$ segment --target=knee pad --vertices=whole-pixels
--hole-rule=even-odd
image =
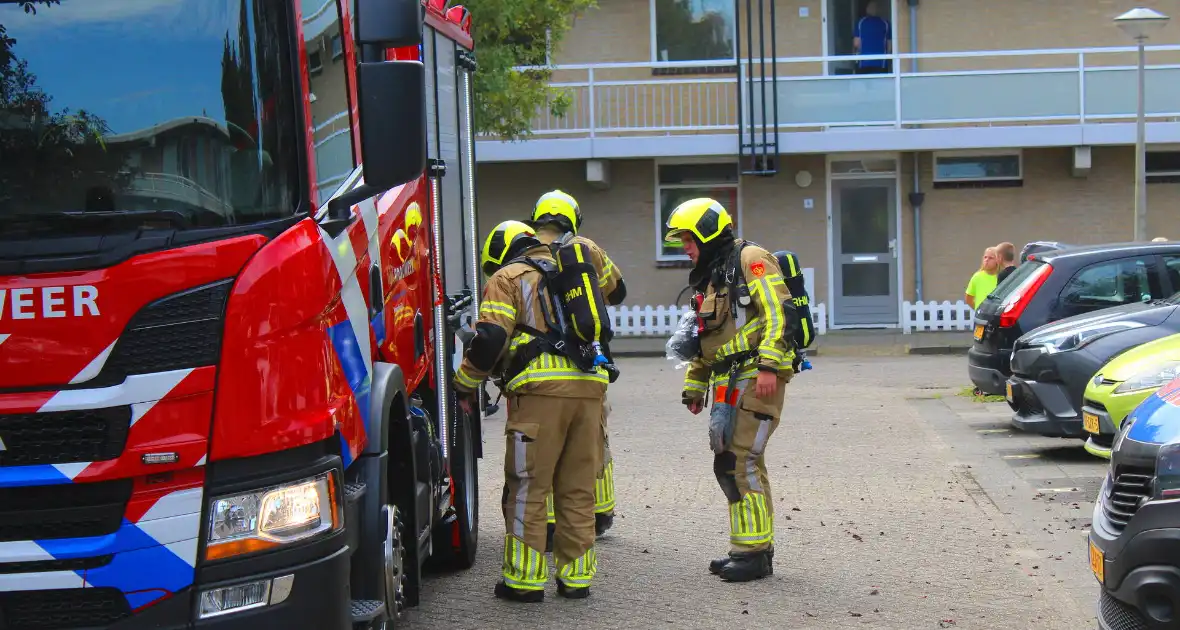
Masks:
[[[714,462],[714,472],[718,482],[729,503],[734,503],[740,501],[742,497],[737,485],[735,477],[733,472],[736,467],[736,456],[732,451],[727,451],[720,454],[715,455]]]

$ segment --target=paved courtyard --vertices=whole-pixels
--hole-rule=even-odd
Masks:
[[[691,416],[678,404],[682,373],[662,358],[627,359],[621,365],[625,378],[611,388],[611,435],[615,456],[618,505],[615,527],[599,543],[600,572],[589,600],[569,601],[557,597],[551,584],[544,604],[519,606],[496,600],[490,593],[499,573],[503,526],[499,506],[502,478],[503,412],[484,421],[486,458],[481,467],[481,545],[476,567],[466,573],[429,577],[419,607],[407,613],[402,627],[413,629],[574,627],[579,628],[848,628],[1093,629],[1096,585],[1086,562],[1085,533],[1105,463],[1082,453],[1079,441],[1035,438],[1009,430],[1007,405],[978,403],[955,394],[967,383],[965,357],[936,357],[814,358],[814,370],[799,375],[790,386],[783,420],[766,453],[775,495],[777,543],[774,576],[751,584],[726,584],[706,572],[707,561],[726,551],[727,517],[724,501],[712,474],[705,415]]]

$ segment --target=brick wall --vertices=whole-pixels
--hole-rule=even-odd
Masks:
[[[1086,179],[1071,176],[1072,148],[1024,150],[1024,185],[1018,188],[932,189],[930,153],[920,154],[921,188],[927,193],[923,209],[924,299],[958,300],[985,247],[1007,239],[1020,247],[1030,240],[1057,240],[1085,245],[1131,239],[1133,154],[1131,147],[1094,147],[1092,171]],[[590,189],[585,183],[585,161],[579,161],[480,164],[478,191],[481,240],[490,228],[503,219],[527,217],[537,196],[558,187],[577,197],[587,220],[583,233],[602,245],[625,271],[632,303],[670,304],[686,283],[687,270],[658,268],[655,262],[654,165],[652,160],[611,160],[611,187],[606,190]],[[790,248],[798,253],[804,266],[816,269],[815,300],[827,301],[827,257],[825,159],[822,155],[783,156],[778,175],[768,178],[744,177],[740,189],[742,233],[769,248]],[[1149,189],[1149,235],[1180,239],[1180,184],[1150,184]],[[911,191],[911,154],[901,155],[903,297],[913,300],[915,271],[913,219],[906,195]],[[804,190],[794,182],[798,171],[807,169],[815,180]],[[803,207],[806,198],[813,199],[813,209]]]
[[[921,155],[922,186],[927,195],[922,209],[925,299],[961,299],[967,281],[978,265],[984,248],[1002,241],[1012,241],[1018,248],[1033,240],[1055,240],[1077,244],[1128,241],[1133,237],[1133,192],[1134,152],[1132,147],[1096,147],[1092,149],[1092,170],[1087,178],[1073,178],[1070,173],[1072,148],[1032,149],[1024,150],[1024,185],[1018,188],[952,189],[931,189],[931,155]],[[1149,237],[1162,236],[1180,240],[1180,184],[1149,184],[1148,189]],[[907,242],[907,296],[912,296],[913,257],[912,216],[903,220]],[[908,176],[903,182],[906,194],[911,186]]]

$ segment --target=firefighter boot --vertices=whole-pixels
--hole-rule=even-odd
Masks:
[[[756,580],[773,574],[772,561],[769,551],[756,551],[752,552],[731,552],[729,560],[721,569],[719,575],[722,580],[729,582],[744,582]]]
[[[726,556],[726,557],[710,561],[709,566],[709,572],[715,575],[719,575],[724,567],[731,562],[732,558],[731,556]],[[772,547],[767,550],[767,552],[769,563],[769,574],[773,575],[773,568],[774,548]]]
[[[494,588],[494,593],[497,598],[523,603],[539,603],[544,601],[544,590],[529,590],[514,588],[507,585],[504,581],[499,581]]]
[[[559,579],[557,582],[557,591],[560,596],[567,599],[583,599],[589,597],[590,593],[590,587],[574,587],[568,586]]]
[[[597,513],[595,516],[595,525],[596,537],[600,537],[606,533],[613,525],[614,515],[613,513]]]

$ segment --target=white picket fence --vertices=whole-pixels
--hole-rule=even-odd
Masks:
[[[950,330],[966,331],[973,327],[974,310],[960,299],[954,303],[947,301],[938,302],[934,301],[912,303],[907,301],[903,303],[903,332],[907,334],[917,331]]]
[[[668,336],[673,332],[682,314],[691,309],[687,306],[665,305],[627,306],[608,306],[608,312],[615,337],[651,337]],[[827,327],[826,309],[824,303],[812,304],[812,315],[815,322],[817,336],[825,334]]]

